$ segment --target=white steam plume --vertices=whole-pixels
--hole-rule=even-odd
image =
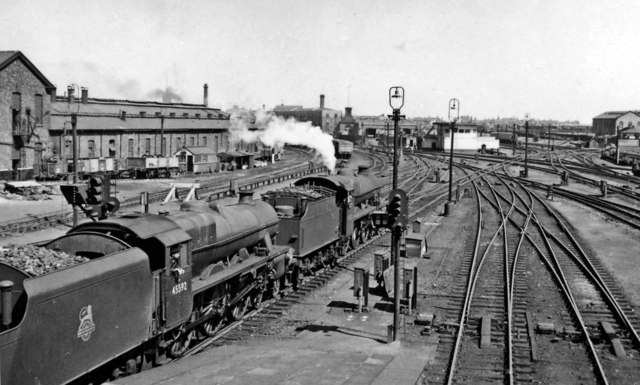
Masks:
[[[335,170],[336,159],[334,153],[334,148],[332,140],[332,136],[322,131],[320,127],[314,126],[309,122],[298,122],[293,117],[286,120],[281,117],[270,114],[262,111],[258,111],[256,117],[256,125],[260,130],[250,131],[244,118],[234,115],[231,116],[231,140],[240,140],[248,143],[259,142],[266,146],[275,147],[281,147],[286,144],[295,145],[303,145],[313,149],[317,152],[323,164],[331,171]]]

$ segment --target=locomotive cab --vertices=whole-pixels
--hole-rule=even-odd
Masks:
[[[101,234],[117,240],[122,244],[142,249],[148,256],[150,269],[153,276],[154,294],[153,317],[153,328],[157,333],[183,323],[188,319],[192,306],[191,283],[192,272],[189,248],[190,236],[167,218],[153,215],[126,215],[121,217],[99,222],[90,222],[82,224],[71,230],[67,237],[72,237],[79,240],[86,238],[87,234]],[[94,250],[97,242],[92,242]]]

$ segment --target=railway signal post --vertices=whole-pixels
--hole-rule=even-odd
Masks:
[[[393,177],[392,188],[395,192],[397,188],[397,179],[399,159],[398,146],[398,130],[399,120],[406,116],[400,114],[400,110],[404,103],[404,87],[394,86],[389,89],[389,104],[393,110],[393,114],[388,116],[394,121],[394,145],[393,168]],[[391,255],[394,262],[394,325],[393,341],[397,341],[399,332],[399,321],[400,299],[399,293],[400,291],[400,281],[399,252],[398,248],[399,242],[397,226],[392,228]]]
[[[528,178],[528,137],[529,119],[529,115],[527,112],[524,117],[525,121],[525,166],[523,176],[524,178]]]

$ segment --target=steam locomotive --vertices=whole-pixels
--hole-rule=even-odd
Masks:
[[[263,199],[274,207],[280,219],[279,230],[275,238],[275,244],[291,247],[296,261],[308,270],[334,263],[338,257],[367,240],[377,231],[372,219],[373,213],[379,209],[382,203],[380,196],[382,185],[379,179],[365,167],[361,167],[356,175],[351,176],[339,170],[338,175],[316,176],[305,177],[297,181],[293,187],[272,191],[263,195]]]
[[[10,384],[61,384],[105,381],[119,372],[135,373],[144,365],[153,365],[161,354],[181,356],[196,333],[214,335],[226,319],[241,317],[248,307],[258,305],[264,294],[278,292],[290,258],[289,248],[272,244],[279,222],[274,208],[244,193],[236,205],[221,207],[214,202],[198,201],[184,202],[179,213],[171,215],[130,214],[105,220],[80,224],[63,236],[48,243],[42,247],[76,256],[88,257],[91,261],[44,275],[34,277],[8,264],[0,263],[3,329],[0,335],[0,382]]]
[[[363,242],[376,231],[370,216],[380,204],[381,183],[364,169],[357,175],[331,175],[302,178],[291,188],[269,192],[257,201],[250,192],[241,192],[238,204],[222,207],[215,201],[200,200],[183,202],[179,212],[159,215],[136,213],[80,224],[63,236],[45,244],[42,248],[88,258],[87,262],[36,277],[9,264],[0,263],[0,308],[2,312],[0,338],[0,384],[67,384],[98,383],[123,373],[130,374],[157,363],[163,355],[175,357],[182,355],[194,337],[215,335],[227,319],[239,319],[248,308],[259,305],[265,295],[275,296],[288,278],[294,279],[301,266],[314,267],[332,263],[339,255]]]

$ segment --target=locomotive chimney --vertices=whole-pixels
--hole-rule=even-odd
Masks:
[[[244,190],[239,192],[239,202],[237,203],[248,204],[253,204],[253,191],[251,190]]]
[[[82,87],[81,90],[81,100],[82,104],[86,104],[88,101],[88,90],[86,87]]]
[[[321,94],[320,97],[320,109],[324,109],[325,107],[325,95]]]
[[[203,103],[205,107],[208,107],[208,84],[205,83],[203,89],[204,87],[203,93],[204,91],[203,99]]]

